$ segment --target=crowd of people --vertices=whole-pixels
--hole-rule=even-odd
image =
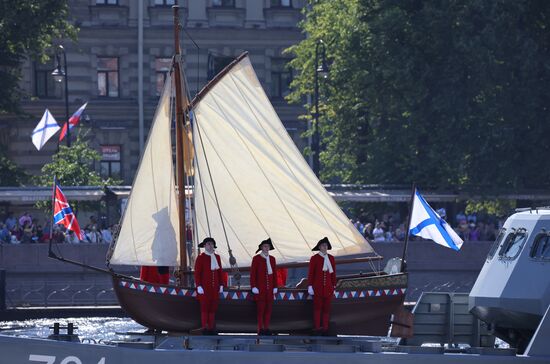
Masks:
[[[78,244],[82,243],[103,244],[110,244],[113,240],[113,234],[116,228],[116,225],[109,226],[105,223],[99,224],[94,216],[91,216],[89,222],[82,231],[84,237],[81,239],[72,231],[67,231],[65,227],[61,225],[53,225],[53,232],[50,224],[42,225],[38,219],[33,218],[30,213],[24,212],[19,218],[15,217],[13,213],[9,213],[7,217],[0,224],[0,244],[20,244],[43,243],[48,243],[51,238],[54,243],[63,243]]]
[[[374,215],[367,216],[360,219],[349,219],[361,234],[371,242],[397,242],[405,240],[406,224],[407,218],[401,219],[399,213],[385,213],[380,218]],[[437,209],[438,215],[451,225],[460,237],[465,241],[494,241],[498,232],[499,220],[491,216],[486,216],[479,218],[476,213],[467,215],[463,212],[459,212],[454,219],[449,219],[444,208]],[[419,239],[415,237],[410,237],[411,240]]]

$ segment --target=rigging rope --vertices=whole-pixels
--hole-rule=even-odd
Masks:
[[[233,255],[230,245],[226,230],[225,225],[215,187],[207,156],[204,147],[202,136],[201,129],[199,125],[198,119],[195,120],[195,125],[199,138],[209,177],[211,182],[214,195],[215,199],[216,206],[219,214],[222,227],[226,241],[229,257],[229,261],[233,275],[233,276],[237,282],[237,284],[240,288],[240,281],[241,275],[237,264],[236,259]]]
[[[205,137],[210,144],[213,151],[219,159],[224,169],[228,174],[233,182],[238,191],[244,200],[266,235],[270,236],[266,228],[262,222],[259,216],[257,215],[248,199],[238,184],[233,174],[227,166],[220,154],[206,133]],[[243,248],[246,252],[246,248],[240,239],[237,233],[231,226],[229,219],[225,218],[229,226],[229,227],[233,232]],[[209,197],[214,200],[210,192],[206,189],[209,194]],[[278,251],[281,256],[286,259],[285,255]],[[249,256],[252,258],[252,255]]]
[[[275,187],[261,166],[257,159],[252,152],[248,146],[244,141],[242,136],[235,128],[232,124],[230,124],[232,129],[233,129],[241,141],[242,145],[244,145],[249,154],[254,161],[271,188],[271,189],[281,204],[283,208],[307,246],[310,250],[311,247],[304,235],[298,224],[293,217],[288,209],[287,205],[283,201],[283,200]],[[226,120],[230,120],[218,103],[218,102],[213,94],[212,97],[218,108],[222,111],[223,117]]]
[[[338,234],[330,224],[316,202],[311,195],[297,177],[280,150],[265,129],[254,110],[244,95],[240,87],[236,82],[234,77],[231,78],[241,97],[246,103],[249,109],[257,123],[264,133],[266,137],[277,152],[289,171],[292,175],[294,180],[301,188],[306,194],[314,205],[326,224],[336,237],[341,246],[346,250]],[[259,164],[258,165],[263,174],[264,172]],[[288,212],[289,215],[294,223],[294,221],[290,215],[290,212]]]

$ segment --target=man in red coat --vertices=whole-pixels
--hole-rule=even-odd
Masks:
[[[336,267],[334,257],[326,252],[332,249],[331,245],[327,237],[323,237],[311,251],[319,251],[319,253],[312,256],[309,263],[308,280],[308,291],[309,295],[313,296],[314,313],[313,317],[314,325],[314,333],[318,335],[327,335],[329,322],[331,303],[333,297],[336,284]]]
[[[223,292],[223,272],[221,266],[221,257],[213,252],[216,247],[216,241],[212,237],[207,237],[197,247],[204,248],[204,252],[198,256],[195,262],[194,274],[195,282],[197,289],[197,298],[199,299],[201,312],[201,322],[204,335],[211,335],[215,334],[215,314],[217,310],[219,301],[219,294]]]
[[[269,251],[274,249],[271,239],[269,238],[260,243],[256,253],[261,252],[253,257],[250,274],[250,281],[253,295],[257,305],[258,335],[271,335],[269,328],[274,297],[277,292],[277,274],[276,259],[272,256],[270,256]]]

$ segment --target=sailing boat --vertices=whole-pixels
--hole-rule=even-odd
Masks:
[[[284,128],[257,78],[247,53],[238,57],[213,79],[189,102],[185,95],[185,80],[180,62],[178,32],[176,28],[176,56],[159,102],[122,221],[120,232],[108,255],[108,265],[170,266],[181,268],[183,279],[175,285],[153,284],[113,273],[114,288],[121,305],[133,319],[147,327],[175,332],[187,332],[200,327],[200,312],[195,290],[185,277],[189,272],[188,263],[195,254],[188,252],[183,231],[186,226],[185,192],[188,188],[192,197],[193,217],[189,222],[194,228],[194,241],[209,235],[228,249],[218,249],[224,267],[238,273],[246,270],[260,241],[270,237],[276,248],[273,252],[280,267],[306,266],[316,242],[326,235],[332,243],[337,264],[345,262],[363,262],[381,259],[328,194],[308,165]],[[331,334],[387,335],[390,316],[402,306],[407,285],[407,273],[389,274],[374,272],[338,277],[331,315]],[[281,288],[275,296],[271,328],[275,332],[298,333],[309,332],[312,328],[312,300],[303,283],[296,288]],[[249,288],[238,285],[226,288],[221,294],[217,317],[217,331],[222,332],[256,332],[255,304]],[[174,114],[176,122],[176,173],[173,168],[171,127]],[[184,180],[192,181],[191,185],[185,186]]]

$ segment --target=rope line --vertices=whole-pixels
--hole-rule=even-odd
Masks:
[[[203,151],[203,154],[213,191],[216,205],[220,218],[224,235],[226,242],[229,255],[229,262],[233,271],[236,269],[238,274],[238,268],[235,257],[233,256],[224,222],[215,187],[211,172],[210,167],[206,153],[204,149],[204,145],[202,137],[201,129],[199,125],[198,119],[195,120],[196,128]]]
[[[226,171],[237,188],[242,197],[245,201],[250,210],[260,225],[266,235],[269,236],[269,234],[266,228],[259,217],[255,212],[252,206],[242,190],[238,185],[234,176],[229,169],[218,151],[214,146],[214,144],[207,134],[205,134],[205,137],[212,147],[212,149],[216,155],[219,159],[222,165]],[[239,235],[232,229],[236,236],[240,243],[241,241]],[[241,244],[244,250],[248,252],[248,251],[242,242]],[[282,258],[286,260],[286,256],[280,252]],[[212,196],[209,197],[213,198]],[[228,221],[229,224],[229,220]]]

